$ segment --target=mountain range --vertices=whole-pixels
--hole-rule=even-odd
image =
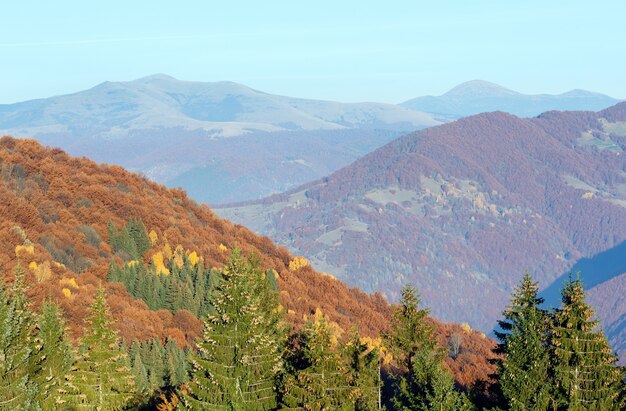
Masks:
[[[566,93],[567,97],[552,96],[530,97],[484,82],[463,83],[438,99],[455,103],[444,110],[437,106],[425,106],[431,113],[416,111],[409,101],[400,105],[376,103],[344,103],[303,99],[269,94],[232,82],[209,83],[181,81],[165,75],[155,75],[128,82],[105,82],[91,89],[72,94],[0,106],[0,133],[23,137],[35,137],[44,144],[60,147],[71,154],[125,167],[171,187],[182,186],[197,200],[209,203],[221,203],[250,200],[285,191],[329,174],[403,134],[454,119],[479,109],[519,109],[535,112],[542,107],[537,101],[549,101],[549,109],[571,109],[571,102],[576,100],[577,108],[594,109],[607,107],[617,101],[591,92]],[[490,106],[477,105],[476,96],[494,103]]]
[[[425,96],[412,99],[399,104],[403,107],[453,119],[486,112],[503,111],[522,117],[532,117],[551,110],[588,110],[597,111],[618,103],[620,100],[598,93],[582,90],[574,90],[558,95],[543,94],[533,95],[523,94],[486,81],[474,80],[459,85],[440,96]]]
[[[367,291],[380,291],[391,301],[397,301],[400,288],[408,282],[415,284],[435,316],[449,321],[466,322],[485,332],[492,330],[513,289],[526,270],[533,274],[543,289],[564,280],[573,269],[582,269],[583,280],[592,288],[590,292],[614,346],[619,348],[623,360],[626,350],[624,343],[625,316],[622,293],[609,286],[625,282],[626,262],[623,251],[626,232],[626,102],[599,112],[547,112],[535,118],[520,118],[504,112],[484,113],[403,136],[323,179],[265,199],[217,208],[218,214],[242,224],[309,258],[315,266]],[[550,305],[558,305],[558,292],[547,295]]]

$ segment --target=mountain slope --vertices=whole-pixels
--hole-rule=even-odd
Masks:
[[[508,301],[510,292],[526,269],[545,287],[573,267],[576,261],[615,247],[626,239],[626,156],[626,102],[601,112],[548,112],[535,119],[523,119],[501,112],[482,114],[401,137],[324,179],[267,199],[217,209],[219,214],[269,236],[313,261],[315,266],[367,291],[378,290],[394,301],[403,284],[409,281],[417,285],[436,317],[452,321],[465,321],[488,333]]]
[[[181,190],[170,190],[115,166],[100,165],[85,159],[72,158],[60,150],[44,148],[34,141],[3,137],[0,141],[0,277],[5,284],[12,281],[12,272],[19,266],[25,270],[30,287],[29,298],[37,305],[43,298],[53,298],[63,309],[73,336],[81,335],[88,307],[99,284],[104,282],[116,327],[126,341],[170,338],[185,346],[199,336],[202,324],[190,310],[149,309],[148,303],[132,297],[122,283],[106,282],[110,267],[156,266],[169,254],[191,260],[191,254],[206,267],[221,267],[229,259],[230,251],[236,247],[249,256],[256,256],[264,268],[275,270],[287,321],[297,327],[305,321],[305,317],[319,309],[345,330],[355,325],[363,334],[374,335],[386,329],[391,307],[380,295],[368,295],[307,266],[294,270],[289,267],[293,257],[284,249],[242,227],[216,217],[208,207],[198,205]],[[494,369],[487,362],[493,342],[476,331],[463,330],[459,325],[436,323],[443,345],[453,333],[463,334],[463,354],[447,361],[460,383],[467,386],[484,377]],[[150,238],[151,246],[142,259],[128,261],[128,254],[113,248],[109,223],[118,228],[132,218],[140,219],[153,234]]]
[[[460,84],[441,96],[423,96],[403,102],[401,106],[412,109],[440,115],[451,118],[456,118],[478,114],[483,112],[502,111],[523,117],[531,117],[550,110],[600,110],[620,102],[613,98],[602,94],[581,90],[574,90],[558,95],[541,94],[537,95],[525,95],[489,82],[479,80],[475,80]]]

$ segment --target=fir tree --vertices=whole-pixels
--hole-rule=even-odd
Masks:
[[[549,374],[550,360],[547,345],[548,319],[547,313],[538,307],[543,303],[543,299],[538,297],[538,285],[527,272],[520,285],[516,287],[510,305],[503,313],[505,319],[498,322],[501,331],[495,332],[499,342],[498,346],[494,351],[502,357],[496,361],[498,368],[498,382],[508,408],[515,410],[544,410],[548,407],[550,393]]]
[[[349,384],[355,388],[353,395],[356,411],[367,411],[380,409],[380,391],[381,387],[380,374],[380,362],[378,348],[363,342],[356,329],[353,329],[349,340],[346,346],[345,354],[348,360],[349,372]]]
[[[409,285],[402,290],[402,298],[399,306],[394,313],[391,327],[392,331],[387,337],[388,344],[407,372],[395,376],[393,389],[395,394],[392,400],[394,409],[403,410],[453,410],[470,409],[471,405],[465,396],[455,392],[453,388],[454,381],[450,373],[443,369],[441,364],[445,354],[443,349],[436,344],[433,327],[427,322],[428,310],[419,308],[420,300],[415,290]]]
[[[355,409],[355,399],[358,395],[357,388],[350,385],[349,368],[346,358],[342,356],[338,344],[338,329],[331,327],[326,317],[318,310],[313,321],[307,323],[297,343],[296,349],[288,355],[289,373],[285,379],[283,390],[283,409],[314,410],[339,410],[346,411]]]
[[[39,339],[42,346],[41,354],[43,358],[40,371],[37,376],[37,380],[40,386],[39,400],[43,409],[52,409],[56,408],[56,401],[59,391],[63,384],[65,376],[69,373],[74,360],[72,349],[66,338],[65,324],[62,318],[61,310],[57,305],[50,301],[45,301],[40,308],[42,312],[39,318]]]
[[[274,303],[269,303],[262,271],[248,260],[243,259],[235,249],[229,264],[224,269],[222,274],[223,278],[212,301],[216,313],[207,315],[203,325],[203,338],[197,342],[198,354],[192,356],[193,371],[191,379],[187,385],[188,393],[182,396],[182,400],[187,407],[193,409],[256,410],[270,410],[276,407],[276,385],[277,375],[281,368],[281,340],[284,332],[280,324],[281,315],[275,302],[277,297],[272,296]]]
[[[24,292],[24,272],[18,268],[15,274],[15,280],[8,292],[4,290],[0,282],[0,409],[17,410],[38,409],[36,398],[40,387],[34,380],[33,376],[39,372],[41,359],[37,342],[35,340],[35,323],[33,314],[28,308]]]
[[[122,255],[126,261],[132,260],[136,260],[140,258],[136,243],[130,233],[128,225],[125,225],[122,229],[117,239],[118,249],[115,251],[122,251],[126,253]]]
[[[171,339],[168,339],[165,345],[166,361],[166,377],[167,385],[171,387],[178,387],[179,385],[188,381],[188,364],[185,352],[179,348],[175,341]]]
[[[110,219],[107,224],[108,240],[109,244],[113,250],[114,252],[118,250],[120,246],[118,237],[119,235],[117,229],[114,224]]]
[[[581,280],[577,278],[566,283],[562,291],[562,305],[554,314],[554,324],[551,331],[551,342],[554,358],[555,396],[559,409],[576,410],[617,410],[621,408],[618,404],[620,391],[623,387],[620,370],[615,366],[617,359],[613,354],[607,340],[602,331],[597,329],[598,321],[594,319],[594,312],[585,301],[586,296]]]
[[[134,376],[135,380],[135,385],[138,391],[144,394],[149,393],[148,384],[148,372],[146,368],[142,359],[142,349],[140,344],[135,340],[131,344],[129,352],[131,363],[132,372]]]
[[[63,395],[56,402],[72,409],[119,410],[126,407],[136,392],[135,381],[125,349],[120,346],[120,341],[115,330],[111,326],[112,320],[106,301],[104,287],[98,289],[96,299],[90,308],[91,314],[86,320],[88,325],[81,340],[81,345],[77,354],[77,361],[71,372],[66,378]]]
[[[277,284],[276,276],[276,272],[272,269],[271,269],[266,272],[266,281],[270,290],[277,291],[279,291],[278,282]]]
[[[137,253],[135,258],[139,259],[143,257],[143,256],[151,247],[150,239],[143,223],[140,219],[130,219],[126,224],[129,235],[135,245],[135,249]]]
[[[164,349],[160,341],[156,340],[152,340],[142,344],[142,358],[148,372],[148,387],[150,392],[154,392],[165,385],[166,366]]]

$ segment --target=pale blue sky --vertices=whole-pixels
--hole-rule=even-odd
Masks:
[[[108,80],[130,80],[155,73],[165,73],[184,80],[212,81],[227,80],[239,82],[266,92],[302,97],[346,101],[380,101],[396,103],[425,94],[439,95],[460,82],[473,79],[488,80],[525,93],[560,93],[577,87],[626,99],[626,1],[497,0],[489,1],[339,1],[157,1],[111,0],[99,2],[81,1],[20,0],[2,3],[0,26],[0,104],[78,91]]]

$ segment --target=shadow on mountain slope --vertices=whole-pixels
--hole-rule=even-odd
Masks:
[[[625,241],[616,246],[592,257],[580,259],[569,271],[561,276],[540,293],[545,300],[547,307],[554,307],[559,305],[560,301],[560,292],[564,284],[569,278],[571,273],[575,276],[578,272],[583,282],[586,290],[588,290],[626,272],[626,241]]]

